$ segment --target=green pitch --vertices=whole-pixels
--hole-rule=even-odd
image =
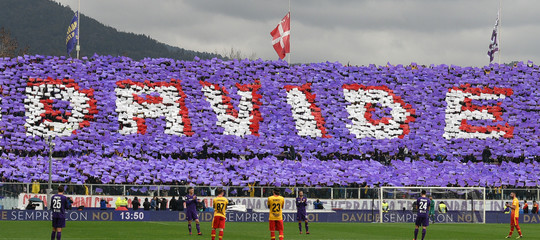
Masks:
[[[68,222],[61,239],[120,239],[124,240],[145,239],[210,239],[210,223],[201,223],[202,236],[188,236],[187,222]],[[361,224],[355,223],[310,223],[310,235],[299,235],[297,223],[285,223],[284,239],[337,240],[380,239],[388,240],[395,239],[413,239],[413,224],[373,224],[365,223]],[[487,240],[502,239],[508,234],[510,224],[433,224],[428,229],[426,240],[442,239],[440,240],[461,239]],[[50,239],[51,223],[43,221],[0,221],[0,239]],[[267,223],[243,223],[227,222],[224,236],[224,240],[245,240],[270,239]],[[525,239],[540,239],[540,225],[530,224],[521,225]],[[513,232],[515,238],[518,232]],[[195,223],[192,228],[195,230]]]

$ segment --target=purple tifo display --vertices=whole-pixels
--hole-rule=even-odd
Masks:
[[[268,172],[268,166],[278,166],[284,173],[298,169],[269,156],[262,160],[250,159],[251,170],[224,165],[228,162],[234,165],[241,160],[232,157],[223,162],[210,158],[203,160],[178,160],[169,156],[202,152],[247,155],[281,154],[283,146],[292,147],[303,157],[302,162],[318,161],[316,156],[334,153],[357,155],[378,150],[395,154],[400,146],[419,154],[444,155],[457,167],[462,156],[471,154],[478,157],[487,145],[494,156],[530,157],[539,155],[539,128],[538,81],[540,71],[537,65],[519,63],[515,66],[493,65],[480,68],[449,66],[374,66],[350,67],[335,63],[321,63],[291,66],[282,61],[232,61],[210,60],[180,61],[169,59],[147,59],[136,61],[123,57],[95,56],[78,60],[59,57],[27,56],[0,60],[2,138],[0,144],[4,152],[0,172],[9,179],[24,181],[45,178],[45,158],[48,147],[45,138],[53,135],[54,151],[67,155],[54,165],[56,181],[84,182],[90,177],[98,178],[103,182],[125,182],[148,183],[180,181],[209,184],[215,182],[246,184],[250,182],[289,184],[304,182],[308,185],[365,182],[372,184],[410,185],[417,180],[390,178],[384,174],[398,174],[385,167],[376,171],[377,177],[363,171],[368,168],[378,168],[377,163],[370,161],[349,162],[331,161],[306,167],[317,174],[317,178],[309,175],[292,179],[276,180],[283,173]],[[458,185],[497,184],[483,176],[449,177],[428,185],[444,186],[448,181]],[[430,164],[423,161],[407,161],[393,161],[391,169],[400,164]],[[218,169],[225,174],[211,177],[207,169]],[[537,178],[517,179],[525,184],[536,184]],[[184,171],[192,163],[201,173]],[[503,184],[513,180],[494,175]],[[435,174],[449,175],[448,170]],[[316,170],[330,173],[325,176]]]

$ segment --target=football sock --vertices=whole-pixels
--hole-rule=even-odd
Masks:
[[[197,232],[200,233],[201,232],[200,229],[200,225],[198,222],[196,225]]]
[[[516,228],[518,232],[519,236],[522,236],[521,230],[519,226],[520,225],[516,226]]]
[[[306,232],[309,232],[308,226],[308,222],[305,222],[305,226]]]
[[[61,232],[57,232],[56,236],[56,240],[61,240]]]
[[[422,232],[422,240],[424,240],[426,233],[426,229],[423,229]]]
[[[219,240],[222,240],[223,238],[223,231],[220,231],[219,234]]]
[[[51,240],[55,240],[56,234],[56,232],[54,231],[52,231],[51,236]]]
[[[211,239],[214,240],[215,240],[216,232],[216,231],[214,228],[211,233]]]
[[[188,224],[188,229],[190,234],[192,231],[191,224]]]
[[[283,232],[284,231],[279,231],[279,240],[283,240],[284,237]]]
[[[302,232],[302,226],[300,222],[298,223],[299,231]]]
[[[511,228],[510,232],[508,236],[512,236],[514,230],[514,226],[511,226]]]
[[[418,229],[415,229],[414,232],[414,239],[417,239],[418,231]]]
[[[271,240],[275,240],[275,233],[276,232],[272,231],[270,233],[271,236]]]

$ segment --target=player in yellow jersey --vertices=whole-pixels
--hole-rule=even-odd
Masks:
[[[280,190],[276,188],[273,191],[273,196],[268,198],[268,206],[270,211],[269,214],[269,228],[271,236],[271,240],[275,240],[275,231],[279,231],[279,240],[283,240],[283,231],[284,229],[283,224],[283,220],[282,211],[284,204],[284,198],[280,194]]]
[[[517,238],[518,239],[522,238],[522,233],[518,223],[520,206],[519,208],[519,201],[516,196],[515,192],[510,192],[510,196],[513,200],[511,205],[506,204],[506,208],[507,207],[511,208],[511,229],[509,235],[505,238],[511,238],[512,235],[514,230],[515,226],[517,230],[519,235]]]
[[[216,233],[216,229],[219,230],[219,240],[223,240],[223,232],[225,227],[226,215],[225,216],[227,205],[228,205],[228,201],[224,196],[223,198],[224,193],[223,189],[220,188],[216,190],[217,197],[213,199],[214,216],[213,218],[212,225],[211,240],[215,240]]]

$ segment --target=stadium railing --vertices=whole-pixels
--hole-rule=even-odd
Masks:
[[[186,195],[188,187],[194,187],[198,196],[212,196],[212,192],[217,188],[223,186],[214,186],[164,185],[130,185],[108,184],[63,184],[66,188],[66,194],[83,195],[138,196],[181,196]],[[296,197],[298,191],[302,190],[306,197],[314,199],[379,199],[379,188],[371,188],[361,187],[357,188],[345,187],[292,187],[278,187],[284,197]],[[515,192],[519,199],[536,200],[540,200],[540,188],[508,188],[486,187],[486,199],[491,200],[502,200],[509,199],[510,192]],[[276,187],[262,186],[226,186],[226,197],[270,197],[272,190]],[[32,187],[33,183],[16,183],[6,182],[0,184],[0,197],[17,197],[22,193],[32,193]],[[44,193],[48,185],[45,183],[40,183],[39,193]],[[54,182],[53,189],[56,189],[59,184]],[[394,198],[398,198],[397,194]]]

